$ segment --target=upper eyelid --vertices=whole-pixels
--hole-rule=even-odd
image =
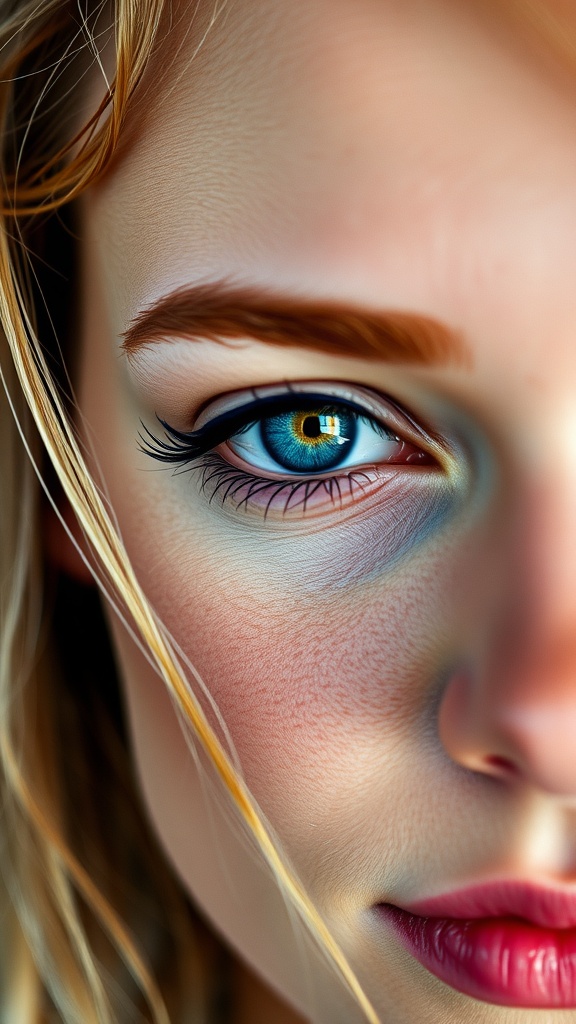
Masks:
[[[311,409],[317,408],[319,403],[345,404],[360,416],[367,416],[379,422],[379,418],[371,413],[360,404],[347,399],[340,399],[323,393],[286,391],[282,393],[259,398],[235,407],[191,431],[180,431],[161,418],[157,417],[167,436],[171,438],[171,446],[156,438],[143,423],[145,435],[140,434],[143,450],[149,454],[155,452],[157,458],[167,462],[174,462],[179,459],[200,457],[232,437],[242,428],[254,424],[264,417],[263,409],[286,405],[286,411],[298,404],[310,403]]]
[[[262,400],[273,396],[277,398],[297,398],[314,394],[321,400],[331,400],[335,403],[347,404],[360,415],[371,417],[391,431],[412,435],[410,439],[427,447],[441,462],[453,460],[455,455],[451,444],[428,423],[421,418],[417,418],[391,396],[365,387],[361,384],[353,385],[345,381],[289,381],[271,385],[263,385],[234,394],[238,396],[250,393],[253,399],[233,406],[231,412],[238,410],[258,409]],[[231,394],[208,401],[199,412],[194,430],[188,436],[193,437],[196,432],[204,432],[204,427],[213,423],[216,418],[202,422],[207,413],[215,407],[224,406],[235,396]],[[255,422],[261,417],[255,414],[250,422]]]
[[[234,407],[227,412],[206,421],[200,428],[196,427],[189,435],[201,435],[204,431],[216,428],[221,423],[247,420],[246,423],[253,423],[265,417],[268,408],[271,416],[277,410],[288,411],[296,407],[301,408],[309,404],[311,410],[321,405],[341,405],[347,407],[359,415],[369,417],[379,421],[381,417],[374,411],[351,399],[331,395],[321,392],[296,392],[290,391],[278,395],[258,397],[249,402]]]
[[[206,415],[215,408],[224,407],[224,412],[234,412],[259,406],[267,400],[275,398],[281,401],[290,398],[298,399],[312,396],[321,401],[331,400],[336,403],[348,404],[356,411],[380,421],[392,410],[403,419],[417,427],[411,416],[391,397],[365,388],[361,385],[354,386],[347,382],[331,381],[287,381],[279,384],[261,385],[210,400],[203,405],[196,416],[194,430],[203,429],[205,417],[207,422],[213,422],[217,417]],[[233,401],[245,395],[252,396],[242,401]]]

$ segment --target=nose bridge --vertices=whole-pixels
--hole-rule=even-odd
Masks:
[[[507,485],[497,533],[496,584],[491,591],[491,608],[485,608],[478,646],[466,664],[448,682],[440,708],[439,729],[442,741],[451,758],[475,771],[523,782],[544,791],[576,796],[576,480],[575,433],[543,443],[539,471],[526,475],[525,482]]]
[[[547,485],[534,490],[517,510],[509,554],[502,567],[502,588],[495,610],[494,620],[489,626],[477,668],[484,707],[509,722],[532,719],[532,712],[540,714],[542,725],[576,705],[576,516],[568,514],[568,495]]]
[[[522,494],[518,512],[518,543],[514,548],[520,579],[525,585],[535,638],[571,633],[576,627],[576,400],[575,415],[567,422],[565,431],[560,431],[543,446],[547,464],[539,467],[538,475]],[[566,647],[565,640],[561,640],[561,648]]]

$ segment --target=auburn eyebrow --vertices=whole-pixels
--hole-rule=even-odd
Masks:
[[[253,288],[234,288],[222,282],[204,285],[186,286],[167,293],[135,316],[123,336],[123,349],[131,356],[150,344],[181,338],[191,340],[210,340],[222,343],[234,339],[251,339],[268,344],[313,349],[330,354],[389,362],[429,365],[470,365],[471,357],[460,335],[436,319],[416,314],[400,312],[371,312],[365,309],[335,302],[297,299]]]

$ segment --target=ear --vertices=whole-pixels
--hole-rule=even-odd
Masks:
[[[61,572],[86,585],[94,585],[94,579],[84,559],[90,560],[89,550],[77,519],[67,499],[62,494],[57,504],[62,521],[52,505],[48,503],[43,510],[43,531],[44,547],[48,562]]]

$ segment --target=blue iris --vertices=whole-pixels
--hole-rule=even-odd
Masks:
[[[355,443],[357,431],[357,415],[348,412],[341,406],[328,406],[312,410],[300,409],[274,416],[263,418],[260,427],[262,442],[269,455],[287,470],[299,473],[320,473],[334,469],[346,459]]]

